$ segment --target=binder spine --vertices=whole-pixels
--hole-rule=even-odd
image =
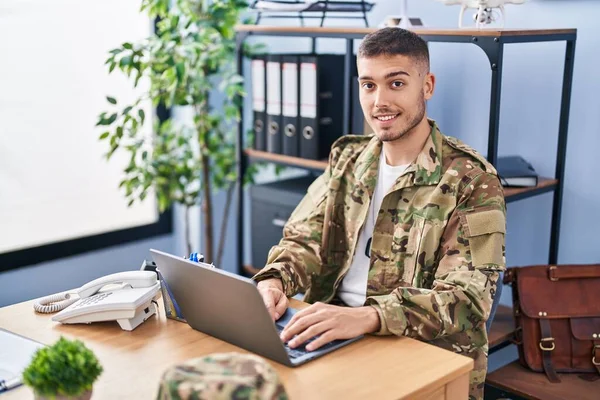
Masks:
[[[318,59],[313,56],[302,56],[300,68],[301,81],[300,86],[300,122],[301,130],[299,138],[300,140],[300,157],[310,159],[318,159],[319,154],[318,131],[319,106],[318,101],[319,84],[318,75]]]
[[[300,86],[300,79],[297,56],[284,56],[282,60],[282,115],[283,133],[282,137],[283,141],[282,146],[282,150],[283,154],[291,156],[299,156],[299,140],[298,136],[299,132],[299,101],[300,93],[298,89]]]
[[[267,151],[273,153],[282,153],[282,122],[281,118],[282,104],[282,78],[281,56],[277,55],[269,55],[267,63],[267,139]]]
[[[254,137],[253,148],[257,150],[265,151],[267,146],[266,145],[266,66],[265,62],[266,60],[264,56],[255,56],[252,60],[251,64],[252,72],[252,92],[253,114],[253,129]]]

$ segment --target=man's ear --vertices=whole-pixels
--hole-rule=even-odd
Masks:
[[[431,99],[434,93],[435,85],[435,75],[430,72],[429,72],[425,75],[423,88],[424,94],[424,99],[427,100]]]

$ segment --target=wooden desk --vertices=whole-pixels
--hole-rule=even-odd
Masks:
[[[368,336],[361,340],[297,368],[290,368],[268,360],[278,372],[291,399],[402,399],[468,399],[468,376],[474,365],[471,359],[410,338]],[[184,360],[218,352],[247,351],[192,329],[186,324],[164,318],[161,302],[160,316],[149,319],[132,332],[122,331],[116,322],[87,325],[62,325],[52,321],[51,315],[35,314],[31,301],[6,307],[0,309],[0,327],[47,344],[52,344],[62,335],[70,339],[78,338],[94,351],[105,371],[94,386],[92,399],[155,399],[162,373],[170,366]],[[22,386],[0,395],[0,400],[32,398],[31,389]],[[301,308],[307,304],[292,299],[293,308]]]

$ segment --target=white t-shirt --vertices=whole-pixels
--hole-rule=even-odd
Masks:
[[[384,197],[409,165],[392,166],[388,165],[385,159],[385,155],[382,150],[379,166],[378,177],[372,200],[370,204],[366,219],[362,228],[359,234],[354,256],[348,272],[342,281],[338,290],[339,297],[343,302],[349,306],[356,307],[364,305],[366,298],[366,294],[368,277],[368,273],[370,266],[370,256],[365,255],[369,244],[369,255],[370,253],[370,239],[372,238],[376,219]]]

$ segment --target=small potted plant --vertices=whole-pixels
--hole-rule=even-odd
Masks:
[[[93,384],[103,370],[93,352],[86,347],[81,341],[77,340],[70,341],[62,337],[52,346],[39,349],[34,355],[30,363],[23,372],[23,383],[34,390],[35,399],[53,399],[86,400],[91,398]]]

